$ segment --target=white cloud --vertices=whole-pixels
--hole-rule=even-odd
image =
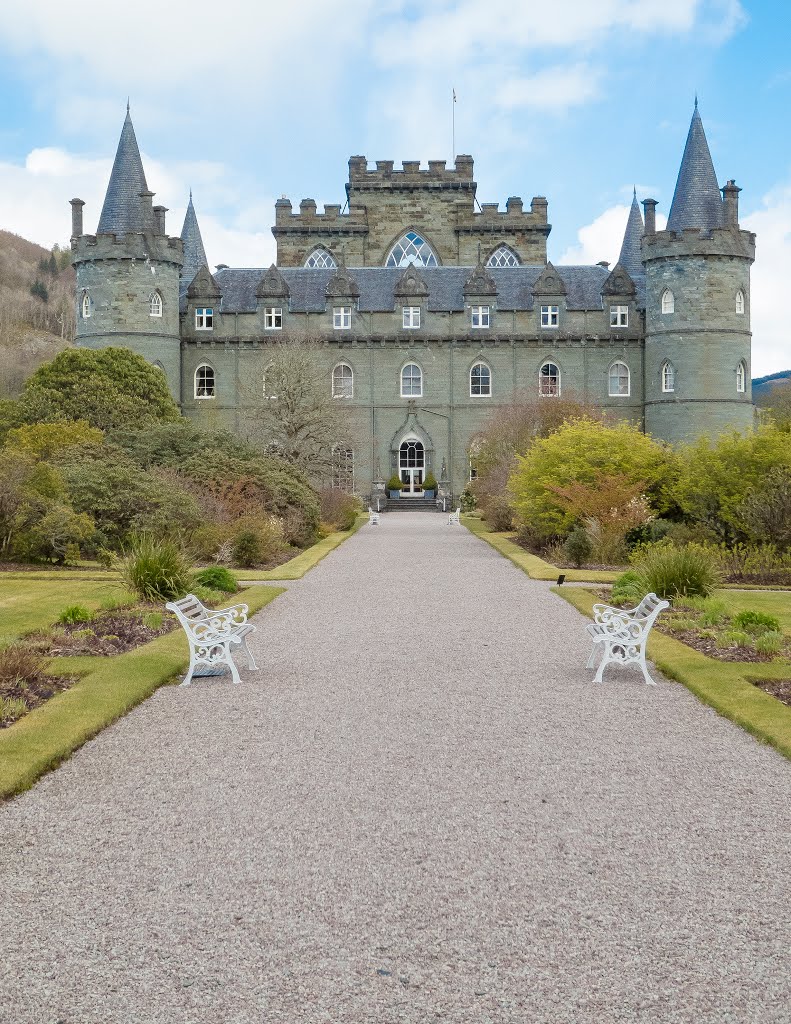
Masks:
[[[618,204],[607,209],[591,223],[578,230],[578,244],[565,250],[560,257],[559,264],[590,265],[605,261],[614,266],[619,256],[630,209],[629,205]],[[660,230],[664,228],[667,219],[657,212],[657,225]]]
[[[569,66],[558,66],[547,68],[532,75],[513,78],[505,82],[497,92],[495,100],[499,106],[508,109],[523,108],[558,111],[587,102],[599,96],[601,91],[600,86],[603,72],[586,63],[580,63]]]

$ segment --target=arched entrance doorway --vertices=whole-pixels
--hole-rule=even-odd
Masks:
[[[423,490],[422,485],[425,473],[425,449],[421,441],[413,438],[404,440],[400,445],[399,454],[399,473],[402,484],[402,493],[407,493],[413,495],[421,494]]]

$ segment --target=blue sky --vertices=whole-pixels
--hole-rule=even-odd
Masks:
[[[696,92],[720,183],[733,177],[741,187],[741,224],[758,233],[758,257],[753,274],[753,371],[757,375],[791,367],[791,347],[785,327],[787,283],[791,270],[791,141],[786,129],[791,98],[791,5],[780,0],[519,0],[347,0],[340,6],[321,0],[227,0],[221,5],[205,0],[138,0],[133,6],[112,0],[26,0],[25,5],[0,4],[0,226],[47,245],[69,238],[69,198],[84,198],[87,231],[95,228],[128,97],[150,187],[169,209],[169,231],[179,232],[191,186],[210,262],[262,266],[273,260],[273,203],[281,195],[344,203],[348,158],[451,160],[451,89],[456,88],[456,151],[474,155],[479,202],[504,202],[509,195],[547,195],[552,226],[548,253],[554,262],[594,262],[616,258],[634,183],[640,199],[652,195],[667,215]]]

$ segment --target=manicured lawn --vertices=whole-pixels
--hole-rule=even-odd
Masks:
[[[68,578],[62,573],[43,579],[32,579],[25,576],[0,573],[0,644],[5,644],[33,631],[47,628],[55,622],[60,612],[69,605],[79,604],[95,611],[106,598],[113,596],[117,597],[125,593],[123,585],[111,576],[102,581]]]
[[[791,591],[775,591],[771,592],[755,591],[741,591],[730,589],[723,589],[716,592],[716,598],[725,602],[729,614],[733,614],[743,610],[749,610],[773,615],[780,621],[783,631],[791,636]]]

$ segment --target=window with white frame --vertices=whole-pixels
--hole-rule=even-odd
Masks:
[[[497,268],[510,268],[519,266],[519,260],[513,251],[507,246],[501,245],[492,253],[487,261],[487,266]]]
[[[353,449],[344,445],[336,445],[332,452],[332,487],[347,493],[354,493],[354,453]]]
[[[418,266],[429,267],[436,267],[438,262],[430,245],[419,235],[413,231],[409,231],[399,239],[388,255],[385,266],[390,267],[405,267],[413,264]]]
[[[402,324],[404,328],[411,329],[416,329],[420,327],[421,311],[421,307],[410,306],[402,308]]]
[[[490,328],[490,307],[487,305],[475,305],[471,307],[471,327],[475,329],[486,328]]]
[[[557,328],[559,324],[559,307],[556,305],[542,305],[540,313],[541,319],[541,328]]]
[[[149,313],[150,317],[162,317],[163,313],[163,307],[161,295],[157,292],[153,292],[149,297]]]
[[[213,330],[213,307],[196,307],[195,312],[195,326],[196,330]]]
[[[266,330],[278,330],[282,329],[283,323],[283,312],[282,307],[265,307],[265,316],[264,318]]]
[[[609,383],[609,387],[608,392],[610,397],[629,396],[630,392],[630,372],[627,365],[621,361],[617,361],[610,366],[608,377]]]
[[[83,319],[87,319],[92,316],[93,306],[93,302],[90,296],[86,291],[83,294],[81,306],[81,314]]]
[[[333,269],[337,267],[337,263],[331,253],[322,248],[316,248],[308,257],[305,263],[305,268],[316,269]]]
[[[628,306],[624,305],[615,305],[610,307],[610,327],[628,327]]]
[[[335,330],[350,329],[351,325],[351,318],[352,310],[351,306],[339,306],[333,308],[333,326]]]
[[[333,398],[353,398],[353,370],[347,363],[340,363],[334,367],[332,377],[332,394]]]
[[[491,372],[490,368],[486,363],[479,361],[474,364],[470,371],[470,397],[487,397],[491,396]]]
[[[195,370],[194,381],[194,395],[196,399],[206,399],[215,398],[216,394],[216,381],[214,369],[209,364],[202,364]]]
[[[674,294],[670,289],[666,289],[662,292],[661,299],[661,310],[662,314],[669,314],[674,313],[675,305]]]
[[[559,367],[551,361],[547,361],[541,367],[539,373],[539,395],[543,397],[555,397],[560,395],[561,380],[561,376]]]
[[[736,292],[735,309],[737,314],[743,315],[745,311],[745,298],[744,293],[741,289]]]
[[[673,364],[669,361],[665,361],[662,366],[661,376],[662,378],[662,392],[666,393],[675,392],[675,372]]]
[[[416,363],[409,363],[404,366],[401,372],[401,397],[422,397],[422,370]]]
[[[737,367],[736,374],[736,387],[737,393],[746,393],[746,365],[744,361],[740,361]]]

